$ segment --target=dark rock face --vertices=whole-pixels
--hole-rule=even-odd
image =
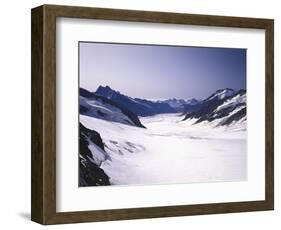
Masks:
[[[99,167],[99,165],[95,164],[92,158],[92,154],[88,147],[89,143],[88,139],[89,140],[91,141],[103,150],[104,150],[104,145],[102,141],[101,137],[98,132],[88,129],[85,127],[80,123],[79,128],[79,149],[80,153],[79,158],[79,186],[91,186],[106,185],[110,185],[109,178],[104,171],[104,170]]]
[[[79,160],[79,185],[80,187],[91,186],[110,185],[109,179],[105,172],[95,164],[80,157]]]
[[[217,107],[223,103],[223,102],[224,101],[215,99],[213,100],[205,100],[190,112],[187,113],[184,119],[185,120],[191,118],[198,118],[200,119],[196,122],[198,123],[202,121],[207,120],[212,117],[210,115]]]
[[[79,88],[79,95],[87,98],[91,98],[94,94],[91,92],[83,88]]]
[[[87,128],[83,125],[80,123],[79,122],[80,139],[81,141],[85,141],[87,138],[94,143],[103,150],[104,150],[104,145],[102,141],[102,139],[99,133],[93,130],[91,130]]]
[[[219,90],[206,99],[189,110],[186,114],[184,120],[191,118],[195,118],[199,119],[194,123],[199,123],[203,121],[208,121],[210,122],[216,119],[222,118],[227,116],[233,111],[237,108],[241,107],[246,106],[245,102],[239,103],[235,103],[234,105],[223,108],[217,111],[216,109],[221,105],[225,103],[228,100],[233,98],[237,96],[241,96],[245,94],[246,94],[246,90],[240,90],[237,92],[235,92],[231,89],[225,89],[223,90]],[[242,118],[244,116],[246,116],[246,108],[239,110],[239,114],[235,113],[225,121],[220,124],[222,125],[226,125],[231,123],[231,121],[238,120]],[[220,94],[223,92],[227,92],[226,94],[222,95]]]
[[[166,103],[148,101],[143,99],[135,98],[134,99],[124,95],[117,91],[112,90],[109,86],[103,87],[104,86],[99,86],[95,93],[95,94],[106,98],[109,99],[115,103],[120,107],[128,111],[130,111],[140,116],[151,116],[156,114],[167,113],[174,113],[177,111],[174,109]]]
[[[236,113],[232,115],[226,120],[221,123],[221,125],[228,125],[232,123],[233,121],[237,121],[241,119],[246,116],[246,107],[242,109]]]

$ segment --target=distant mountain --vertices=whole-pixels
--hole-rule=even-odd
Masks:
[[[119,167],[119,161],[122,157],[130,156],[135,153],[143,152],[148,154],[143,154],[150,156],[149,148],[154,139],[160,137],[158,129],[163,126],[162,117],[157,127],[157,135],[149,130],[143,132],[135,127],[145,128],[137,116],[148,116],[163,113],[178,113],[179,111],[185,116],[182,122],[173,121],[166,126],[167,130],[165,131],[167,135],[163,135],[165,139],[162,144],[166,144],[166,136],[170,135],[174,135],[170,128],[175,126],[176,138],[178,138],[177,132],[183,133],[188,138],[193,139],[197,139],[190,135],[190,130],[184,124],[184,120],[194,119],[194,124],[205,122],[219,126],[226,126],[230,125],[236,129],[238,128],[232,124],[237,122],[244,129],[245,121],[247,120],[246,113],[246,90],[241,90],[237,91],[229,88],[218,90],[202,101],[177,99],[171,99],[160,101],[153,101],[142,99],[129,97],[107,87],[100,86],[94,94],[80,87],[79,98],[79,108],[81,116],[79,126],[79,186],[91,186],[108,185],[116,183],[116,178],[112,178],[112,169],[119,175],[120,169],[127,167]],[[129,136],[133,137],[132,141],[126,139]],[[117,161],[117,167],[111,167],[112,161],[115,166]],[[106,134],[103,140],[101,134]],[[154,142],[159,147],[159,141]],[[128,173],[123,176],[128,179]],[[141,139],[140,143],[134,142]],[[115,122],[120,123],[125,125],[116,124]]]
[[[118,105],[120,107],[133,112],[134,113],[139,116],[150,116],[158,114],[167,113],[173,113],[178,112],[173,108],[167,103],[157,102],[155,102],[138,98],[132,98],[128,96],[124,95],[119,92],[112,89],[108,86],[102,87],[104,86],[99,86],[95,93],[96,95],[104,97],[112,101]]]
[[[199,123],[205,121],[210,121],[208,122],[217,121],[219,125],[228,125],[235,121],[240,121],[246,119],[246,90],[242,89],[238,91],[231,89],[227,88],[218,90],[207,98],[196,105],[196,107],[191,111],[186,112],[184,120],[193,118],[197,119],[195,123]]]
[[[206,99],[207,100],[212,100],[216,99],[218,100],[222,100],[235,94],[237,91],[233,89],[227,88],[223,89],[218,90]]]
[[[193,98],[188,100],[180,99],[173,98],[173,99],[160,100],[156,101],[162,103],[166,103],[168,104],[174,109],[178,112],[182,112],[187,110],[186,108],[190,107],[190,106],[192,107],[199,103],[199,101]]]
[[[125,108],[121,107],[116,103],[110,99],[100,96],[99,96],[94,93],[92,93],[82,88],[80,88],[80,95],[79,100],[80,114],[81,114],[101,119],[109,121],[117,122],[133,126],[141,127],[144,128],[144,127],[141,123],[137,115],[131,111]]]
[[[199,103],[200,101],[194,98],[192,98],[188,100],[185,100],[185,104],[190,105],[195,105]]]
[[[184,116],[183,120],[192,119],[196,119],[195,123],[199,123],[205,121],[211,122],[216,121],[220,125],[228,125],[233,122],[246,120],[246,90],[242,89],[238,91],[228,88],[218,90],[205,99],[201,101],[194,99],[187,100],[181,99],[171,99],[154,101],[137,98],[132,98],[112,89],[108,86],[99,86],[97,90],[93,93],[81,88],[80,91],[80,114],[86,115],[102,119],[139,127],[144,127],[137,116],[150,116],[158,114],[171,113],[176,113],[181,112]]]

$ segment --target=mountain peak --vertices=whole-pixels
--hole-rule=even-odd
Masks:
[[[217,99],[221,100],[227,97],[234,95],[236,92],[236,90],[229,88],[223,88],[225,89],[220,89],[218,90],[205,100],[211,100],[216,98]]]
[[[104,90],[108,91],[112,91],[112,90],[108,85],[104,86],[100,85],[97,89],[96,92],[100,91],[104,91]]]
[[[218,89],[215,93],[215,94],[224,93],[230,93],[235,92],[237,91],[231,88],[224,88],[222,89]]]
[[[107,85],[105,86],[100,85],[97,89],[95,93],[97,95],[105,97],[109,99],[113,96],[117,94],[121,94],[119,92],[112,89]]]

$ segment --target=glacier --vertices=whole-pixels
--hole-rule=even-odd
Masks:
[[[224,126],[217,126],[223,119],[217,119],[212,122],[204,121],[196,124],[196,118],[184,119],[184,115],[180,113],[170,113],[166,114],[160,114],[152,116],[140,117],[140,121],[146,128],[146,129],[118,122],[96,118],[80,114],[80,122],[88,129],[94,130],[100,134],[104,145],[104,150],[99,148],[98,151],[94,151],[98,147],[92,144],[90,149],[99,154],[97,163],[109,178],[110,185],[147,185],[181,183],[195,183],[216,182],[239,181],[247,180],[247,142],[246,119],[242,119],[235,121],[230,125]],[[227,106],[232,105],[232,101],[228,101],[222,106]],[[228,116],[232,116],[231,112]]]

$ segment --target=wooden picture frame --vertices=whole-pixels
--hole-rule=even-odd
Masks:
[[[156,12],[135,11],[97,8],[49,5],[44,5],[32,9],[32,121],[32,194],[31,217],[33,221],[43,224],[57,224],[83,222],[133,219],[193,215],[268,210],[274,210],[274,77],[273,73],[274,67],[274,20],[266,19],[231,17],[187,14]],[[92,19],[115,20],[138,22],[179,24],[245,28],[265,29],[266,38],[265,50],[266,82],[266,121],[265,178],[265,200],[257,201],[221,203],[172,206],[140,208],[118,209],[94,211],[56,212],[56,21],[56,17],[66,17]]]

